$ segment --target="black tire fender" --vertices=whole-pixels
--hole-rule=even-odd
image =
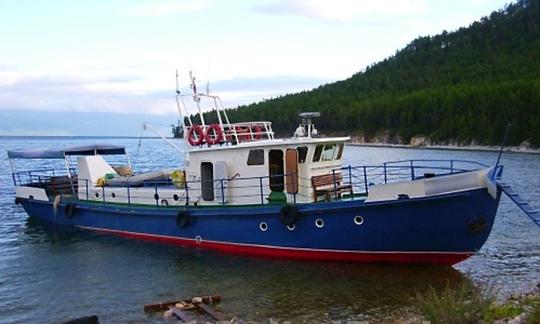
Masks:
[[[67,219],[71,219],[75,216],[76,210],[76,205],[72,203],[67,203],[64,209],[64,213]]]
[[[298,218],[298,212],[295,206],[293,205],[284,205],[281,209],[279,214],[280,222],[284,225],[288,226],[295,224]]]
[[[18,197],[16,197],[15,200],[15,204],[17,205],[22,203],[23,199],[24,198]]]
[[[181,210],[177,213],[176,220],[176,224],[178,228],[184,228],[188,226],[191,222],[191,218],[189,214],[188,210],[184,209],[185,210]]]

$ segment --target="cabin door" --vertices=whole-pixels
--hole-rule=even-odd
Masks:
[[[298,193],[298,151],[295,149],[286,149],[286,167],[285,171],[286,177],[286,188],[288,193],[294,194]]]
[[[270,190],[278,192],[283,192],[284,188],[284,158],[282,150],[269,150],[269,177]]]

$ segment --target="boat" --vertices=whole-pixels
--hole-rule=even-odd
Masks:
[[[192,94],[175,94],[186,145],[184,165],[172,170],[138,174],[133,172],[125,147],[99,144],[79,147],[22,151],[8,151],[16,193],[15,201],[32,217],[56,224],[132,238],[217,250],[228,253],[265,257],[322,261],[455,264],[478,252],[491,232],[502,192],[511,189],[501,182],[503,167],[499,162],[492,166],[465,160],[412,160],[387,162],[380,165],[342,165],[343,152],[350,137],[325,137],[320,135],[315,126],[315,118],[323,118],[317,113],[304,113],[299,116],[301,120],[290,138],[277,138],[269,121],[231,123],[219,96],[197,93],[195,89]],[[18,170],[15,163],[18,159],[64,160],[63,169]],[[528,210],[533,221],[538,215],[537,211]]]

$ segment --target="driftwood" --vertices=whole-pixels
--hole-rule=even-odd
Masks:
[[[203,303],[194,303],[195,307],[196,306],[205,312],[210,316],[216,320],[219,321],[228,321],[228,319],[226,316],[219,312],[214,310],[213,308]]]
[[[192,303],[193,298],[189,298],[191,299],[187,299],[172,301],[168,301],[155,304],[148,304],[144,306],[144,312],[154,312],[165,311],[169,310],[169,308],[174,306],[178,303],[182,303],[187,304]],[[221,300],[221,296],[217,295],[208,296],[200,297],[200,303],[207,304],[211,304],[215,302],[219,302]]]

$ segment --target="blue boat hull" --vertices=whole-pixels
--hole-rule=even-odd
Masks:
[[[362,200],[350,200],[295,205],[298,215],[295,225],[287,227],[280,222],[279,214],[283,205],[208,207],[189,206],[184,208],[131,206],[120,204],[103,204],[77,200],[60,204],[55,212],[52,202],[23,199],[19,200],[30,216],[58,224],[111,233],[124,236],[185,245],[204,247],[234,253],[283,258],[364,262],[425,263],[454,264],[467,258],[480,249],[489,236],[497,210],[501,192],[499,188],[495,199],[484,189],[420,198],[381,202],[366,203]]]

